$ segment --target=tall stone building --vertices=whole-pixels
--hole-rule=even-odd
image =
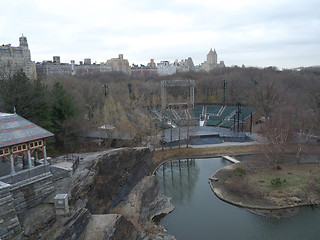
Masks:
[[[217,59],[217,54],[216,50],[212,51],[212,47],[207,55],[207,61],[201,64],[201,70],[208,71],[212,70],[217,67],[223,67],[225,66],[223,61],[220,61],[219,65]]]
[[[175,60],[174,65],[175,67],[176,65],[177,72],[185,72],[195,70],[195,67],[193,61],[191,57],[188,57],[188,59],[182,60],[181,61]]]
[[[141,64],[140,66],[136,65],[133,64],[131,68],[131,78],[142,79],[149,79],[157,75],[158,75],[157,70],[156,63],[155,65],[154,59],[150,59],[150,61],[147,65],[147,66]]]
[[[60,63],[60,56],[58,62],[56,58],[59,56],[54,56],[53,59],[53,61],[45,61],[36,64],[36,68],[38,76],[40,79],[44,77],[50,76],[65,75],[72,75],[72,65],[65,63]]]
[[[129,63],[127,59],[123,59],[123,54],[119,54],[118,58],[113,58],[109,60],[107,60],[106,64],[112,66],[112,71],[120,71],[125,73],[129,75],[131,67],[130,69]]]
[[[75,60],[71,60],[71,63],[61,63],[60,60],[60,56],[53,56],[53,61],[45,61],[36,64],[36,68],[37,72],[39,78],[43,78],[55,76],[78,75],[83,75],[90,74],[107,72],[111,72],[112,70],[112,66],[107,64],[91,64],[91,59],[89,58],[84,59],[84,65],[82,61],[80,61],[80,64],[75,64]]]
[[[177,71],[177,67],[173,64],[172,64],[168,61],[160,61],[160,63],[157,63],[157,72],[159,76],[171,75],[176,73]]]
[[[19,45],[18,47],[14,47],[9,44],[4,45],[0,46],[0,72],[4,77],[10,75],[16,71],[22,69],[25,73],[27,77],[33,80],[37,78],[36,69],[36,65],[34,61],[31,61],[31,54],[29,49],[28,46],[27,38],[26,37],[22,35],[19,39]]]

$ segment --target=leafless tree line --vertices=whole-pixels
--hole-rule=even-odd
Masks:
[[[82,129],[89,130],[107,124],[114,126],[119,131],[124,131],[130,133],[136,145],[147,144],[154,141],[159,132],[150,113],[152,108],[161,104],[160,81],[164,79],[191,79],[196,80],[195,97],[195,103],[210,103],[223,104],[223,81],[227,80],[226,97],[226,103],[232,105],[239,102],[245,106],[254,107],[264,115],[268,123],[261,131],[267,139],[274,139],[274,151],[279,151],[285,146],[277,143],[288,142],[293,133],[302,133],[299,135],[305,137],[311,134],[317,134],[319,130],[317,125],[320,114],[320,73],[318,69],[303,71],[284,70],[280,71],[274,68],[268,68],[262,69],[233,67],[235,68],[219,68],[209,72],[193,72],[179,73],[174,75],[149,79],[131,79],[128,75],[118,72],[77,76],[63,76],[46,78],[41,80],[50,90],[56,81],[61,83],[66,91],[72,96],[79,110],[78,118]],[[168,98],[173,101],[179,102],[188,94],[179,88],[168,92]],[[301,144],[298,152],[302,152],[303,144]]]

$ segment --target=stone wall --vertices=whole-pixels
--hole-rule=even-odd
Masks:
[[[42,202],[54,189],[52,182],[52,176],[50,172],[47,172],[31,179],[27,179],[11,186],[11,192],[14,200],[14,204],[17,214],[25,213],[26,210],[35,206]]]
[[[10,239],[21,231],[21,227],[14,207],[14,203],[10,190],[11,185],[1,182],[0,183],[0,239],[4,240],[9,239]]]
[[[52,181],[52,175],[49,170],[48,166],[41,165],[37,167],[19,172],[13,175],[9,175],[1,178],[0,187],[0,239],[10,239],[21,230],[21,227],[18,220],[17,215],[25,212],[26,210],[35,206],[42,202],[54,189]]]
[[[64,178],[71,177],[73,174],[73,169],[71,168],[66,168],[52,165],[51,167],[50,165],[50,172],[52,173],[53,177],[53,179],[51,180],[56,181]]]
[[[7,176],[0,177],[0,181],[4,182],[8,184],[14,184],[19,183],[27,179],[31,179],[30,180],[40,175],[48,172],[49,170],[49,164],[45,164],[47,165],[40,165],[33,168],[20,171],[15,174],[5,175]]]

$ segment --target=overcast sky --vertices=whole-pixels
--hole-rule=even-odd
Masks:
[[[108,59],[117,57],[119,53],[124,54],[124,58],[128,59],[130,64],[146,64],[152,57],[156,61],[192,58],[196,65],[206,60],[206,55],[212,47],[216,49],[219,61],[223,60],[227,66],[236,65],[256,66],[260,67],[275,66],[282,68],[290,68],[304,66],[320,65],[320,0],[159,0],[48,0],[1,0],[0,11],[0,43],[18,46],[20,37],[22,33],[27,37],[33,61],[51,60],[54,55],[60,56],[62,62],[70,62],[71,58],[77,62],[86,58],[91,58],[93,62],[104,62]]]

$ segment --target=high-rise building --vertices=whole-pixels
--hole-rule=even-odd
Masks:
[[[212,66],[216,66],[217,64],[217,54],[215,48],[213,52],[212,49],[212,47],[207,55],[207,63]]]
[[[60,64],[60,56],[53,56],[53,63],[57,63]]]
[[[225,66],[223,61],[220,61],[219,65],[217,59],[217,54],[216,50],[212,51],[212,47],[207,55],[207,61],[201,64],[201,70],[209,71],[217,67],[223,67]]]
[[[91,59],[89,58],[85,58],[84,61],[84,65],[91,65]]]
[[[14,47],[9,44],[3,44],[0,48],[0,73],[3,77],[12,75],[16,71],[22,69],[25,73],[27,77],[33,80],[37,78],[35,61],[31,61],[31,54],[28,45],[27,38],[22,35],[19,39],[19,47]]]
[[[160,61],[160,63],[157,63],[157,71],[159,76],[171,75],[176,73],[177,72],[177,68],[174,64],[170,64],[170,62],[168,61]]]
[[[111,65],[112,67],[112,71],[120,71],[125,73],[129,75],[130,73],[130,68],[129,63],[127,59],[123,59],[123,54],[119,54],[118,58],[114,58],[107,60],[106,64]]]
[[[193,61],[191,57],[187,57],[189,58],[184,60],[179,61],[176,59],[174,63],[174,66],[176,66],[177,72],[185,72],[195,70],[195,67]]]
[[[140,66],[136,65],[133,64],[132,68],[131,66],[131,78],[144,78],[146,79],[151,78],[157,75],[158,75],[157,70],[156,63],[155,65],[154,59],[150,59],[150,61],[147,65],[147,66],[141,64]]]

